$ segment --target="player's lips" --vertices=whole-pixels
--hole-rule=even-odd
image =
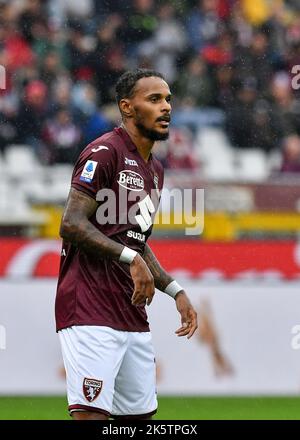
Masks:
[[[169,122],[165,121],[159,121],[158,123],[164,127],[165,127],[165,128],[169,126]]]
[[[169,118],[171,117],[166,116],[164,117],[162,117],[158,119],[157,118],[157,122],[165,128],[167,128],[169,125],[171,119]]]

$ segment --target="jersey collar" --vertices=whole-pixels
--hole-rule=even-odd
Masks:
[[[133,151],[137,150],[136,145],[134,144],[126,130],[124,129],[120,126],[120,127],[114,129],[114,131],[118,133],[122,138],[125,144],[129,151]]]
[[[137,155],[138,153],[139,155],[145,164],[149,163],[151,161],[152,157],[152,153],[150,153],[149,159],[146,163],[138,151],[136,146],[125,129],[120,126],[120,127],[114,129],[115,132],[119,134],[122,138],[125,144],[129,151],[136,151]]]

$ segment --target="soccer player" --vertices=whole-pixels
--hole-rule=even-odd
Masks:
[[[171,94],[168,85],[160,73],[144,69],[138,69],[122,74],[116,86],[116,97],[123,121],[121,126],[95,140],[82,151],[73,171],[71,187],[62,220],[60,232],[63,242],[56,300],[56,320],[66,372],[69,410],[74,420],[91,419],[106,420],[110,417],[150,419],[157,409],[155,374],[155,360],[145,306],[150,305],[156,288],[173,297],[181,319],[181,326],[176,332],[178,336],[192,337],[197,327],[197,315],[182,287],[162,268],[147,243],[152,229],[154,217],[163,183],[163,167],[151,153],[154,142],[168,139],[171,108]]]

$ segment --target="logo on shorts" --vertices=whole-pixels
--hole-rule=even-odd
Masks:
[[[84,378],[83,385],[83,392],[85,397],[88,402],[93,402],[99,395],[102,389],[103,381],[97,380],[96,379]]]

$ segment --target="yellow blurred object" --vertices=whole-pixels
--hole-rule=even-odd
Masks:
[[[203,239],[209,241],[219,241],[217,240],[226,241],[230,241],[234,240],[235,236],[235,226],[233,217],[229,214],[224,212],[220,212],[218,213],[209,213],[205,215],[204,230],[202,236]]]
[[[59,231],[61,219],[63,212],[63,207],[58,206],[42,205],[36,205],[33,209],[34,211],[43,213],[47,214],[48,221],[45,225],[41,226],[40,231],[40,236],[44,238],[59,238]]]
[[[235,214],[223,213],[209,213],[205,215],[205,224],[202,238],[206,240],[217,240],[228,241],[238,239],[241,234],[271,233],[281,235],[279,234],[290,233],[295,234],[300,233],[300,214],[291,212],[273,213],[275,212],[254,212],[252,213],[239,213]]]
[[[300,232],[300,214],[296,213],[281,213],[267,212],[265,213],[259,212],[255,213],[238,214],[236,221],[236,226],[239,230],[248,231],[253,231],[255,230],[269,232]]]
[[[206,241],[232,241],[237,239],[242,235],[248,236],[258,234],[292,234],[296,235],[300,233],[300,213],[290,212],[242,212],[238,213],[218,212],[209,212],[204,214],[204,229],[200,238]],[[160,212],[155,219],[154,226],[155,231],[162,233],[174,232],[176,234],[184,234],[186,228],[190,228],[195,226],[195,213],[189,214],[176,213],[172,212],[169,214]],[[39,236],[46,238],[58,238],[61,219],[63,212],[63,207],[57,206],[39,205],[34,208],[35,211],[46,214],[47,221],[46,224],[39,227]],[[198,220],[202,218],[199,214]]]
[[[271,6],[270,1],[264,0],[242,0],[242,7],[246,19],[251,25],[258,26],[264,23],[270,16],[271,10]]]
[[[292,212],[262,212],[240,213],[210,212],[205,214],[204,219],[204,229],[201,238],[206,241],[232,241],[237,239],[243,234],[249,235],[254,234],[286,234],[296,234],[300,233],[300,214]],[[158,217],[155,223],[155,230],[161,232],[168,231],[184,233],[185,228],[190,227],[194,218],[191,216],[182,216],[180,214],[174,215],[174,213],[169,216],[165,214]]]

